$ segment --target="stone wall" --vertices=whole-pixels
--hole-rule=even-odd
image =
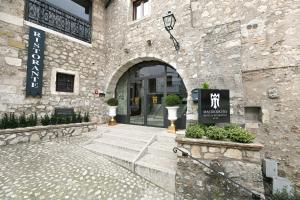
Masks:
[[[261,168],[261,157],[260,150],[264,147],[259,144],[242,144],[230,142],[215,141],[199,139],[191,139],[181,136],[177,136],[176,141],[179,148],[189,151],[193,157],[204,163],[219,172],[232,179],[243,186],[257,193],[264,194],[263,178]],[[178,156],[176,178],[176,199],[196,199],[201,200],[212,199],[229,200],[252,199],[250,194],[227,181],[221,176],[215,173],[203,165],[187,157],[183,157],[181,153],[178,150]]]
[[[241,25],[238,20],[216,26],[212,26],[206,29],[199,29],[191,26],[192,15],[191,14],[191,1],[172,1],[154,0],[150,1],[151,7],[151,15],[137,21],[133,21],[131,10],[132,2],[129,0],[122,0],[118,1],[113,1],[106,11],[106,20],[107,26],[106,33],[107,63],[107,75],[109,78],[106,89],[107,94],[113,96],[116,84],[119,79],[124,72],[135,64],[143,61],[152,60],[156,60],[166,62],[176,69],[182,78],[190,95],[191,90],[198,87],[207,80],[212,88],[229,89],[233,92],[231,97],[232,107],[231,113],[233,122],[238,123],[244,123],[243,114],[243,101],[242,78],[241,70],[242,66],[241,59]],[[173,10],[177,20],[173,34],[178,40],[181,47],[177,53],[175,49],[169,35],[165,30],[162,18],[169,10]],[[197,105],[193,103],[189,94],[187,120],[190,122],[197,120]],[[151,39],[151,46],[146,42]]]
[[[287,177],[294,181],[299,188],[300,186],[300,133],[300,111],[299,107],[300,97],[299,93],[300,89],[300,67],[286,67],[262,70],[250,71],[243,73],[244,79],[245,94],[248,100],[247,106],[257,106],[262,108],[262,123],[258,123],[258,128],[248,127],[251,131],[256,133],[257,139],[259,141],[265,145],[264,152],[266,157],[274,159],[279,162],[279,176]]]
[[[64,137],[68,137],[77,136],[87,132],[96,131],[97,125],[96,123],[90,122],[88,123],[69,124],[63,125],[57,125],[41,126],[22,128],[12,129],[0,130],[0,146],[13,145],[13,144],[33,142],[50,140],[55,138]]]
[[[300,43],[297,35],[300,30],[300,2],[296,0],[261,1],[257,0],[252,1],[206,0],[171,1],[151,0],[151,15],[137,21],[132,21],[131,0],[120,0],[112,2],[106,13],[106,39],[108,79],[106,86],[107,94],[112,96],[117,82],[123,73],[136,63],[146,60],[159,60],[167,63],[174,67],[181,76],[187,88],[188,93],[205,81],[209,82],[211,88],[231,89],[231,115],[233,123],[245,124],[245,115],[244,106],[259,107],[262,111],[262,121],[254,124],[247,123],[246,127],[257,133],[257,141],[266,144],[265,152],[270,152],[273,158],[279,160],[285,174],[299,185],[300,181],[299,169],[300,165],[297,141],[299,137],[299,105],[295,102],[299,100],[299,87]],[[168,34],[164,29],[162,18],[168,10],[172,11],[177,19],[175,27],[172,33],[182,46],[177,53]],[[197,120],[197,105],[193,104],[189,95],[187,117],[188,123]],[[277,88],[280,93],[280,98],[274,99],[267,98],[267,93],[272,91],[272,87]],[[152,46],[147,45],[147,40],[152,40]],[[271,131],[273,126],[277,127],[275,131]],[[276,144],[282,144],[278,149]],[[289,145],[284,145],[287,140]],[[271,135],[272,140],[267,139]]]
[[[103,91],[103,86],[105,82],[105,75],[104,77],[105,65],[104,34],[105,26],[103,1],[94,1],[93,5],[92,44],[85,44],[79,41],[73,40],[66,36],[46,31],[44,68],[43,81],[43,91],[42,98],[37,98],[25,97],[27,58],[28,32],[30,24],[24,20],[24,0],[16,0],[14,1],[1,1],[0,10],[0,108],[0,114],[7,112],[14,112],[17,114],[24,112],[29,115],[34,112],[41,115],[53,113],[55,108],[60,107],[74,107],[76,111],[84,112],[89,111],[93,119],[98,119],[102,122],[105,108],[103,104],[103,98],[93,94],[95,90]],[[77,93],[70,94],[61,92],[55,92],[55,79],[57,70],[59,72],[75,73],[78,79],[78,88],[74,88]],[[13,23],[17,21],[21,23]]]

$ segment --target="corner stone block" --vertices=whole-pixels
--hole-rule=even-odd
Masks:
[[[25,44],[22,42],[11,39],[9,39],[8,42],[8,46],[20,49],[25,49]]]
[[[221,151],[220,148],[213,147],[209,147],[209,152],[213,153],[217,153]]]
[[[246,151],[245,153],[247,158],[250,158],[254,160],[259,161],[261,160],[261,155],[259,151]]]
[[[30,138],[30,142],[35,142],[40,141],[40,138],[38,134],[33,134]]]
[[[236,159],[240,159],[238,160],[242,159],[242,152],[240,150],[236,149],[228,149],[224,154],[225,157]]]
[[[6,142],[2,140],[0,140],[0,146],[5,146],[6,144]]]
[[[193,157],[197,158],[201,158],[201,150],[199,146],[193,145],[191,148],[191,153]]]
[[[6,64],[14,66],[19,66],[17,67],[21,66],[22,62],[22,60],[18,58],[7,57],[3,58],[5,59]]]

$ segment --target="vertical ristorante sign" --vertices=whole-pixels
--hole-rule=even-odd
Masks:
[[[45,35],[44,31],[31,27],[30,26],[29,35],[28,53],[27,70],[26,91],[26,96],[31,96],[35,97],[38,96],[42,97],[42,89],[43,77],[44,57]]]

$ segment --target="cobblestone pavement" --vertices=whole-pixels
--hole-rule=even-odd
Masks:
[[[50,200],[71,199],[86,200],[109,199],[114,200],[139,199],[173,199],[172,195],[131,172],[110,162],[104,158],[80,147],[80,144],[89,140],[94,135],[90,133],[83,136],[68,138],[62,138],[43,143],[25,144],[9,146],[0,148],[0,199],[5,200],[12,199],[17,200],[22,199],[38,200],[43,199]]]

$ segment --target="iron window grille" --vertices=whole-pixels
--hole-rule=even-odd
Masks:
[[[78,39],[86,42],[91,43],[91,25],[90,20],[88,21],[79,17],[75,16],[75,15],[57,7],[49,3],[44,0],[26,0],[26,7],[25,18],[26,20],[42,26],[62,33]]]
[[[65,74],[61,73],[57,73],[56,76],[56,91],[61,92],[68,92],[73,93],[74,91],[74,83],[75,75]]]

